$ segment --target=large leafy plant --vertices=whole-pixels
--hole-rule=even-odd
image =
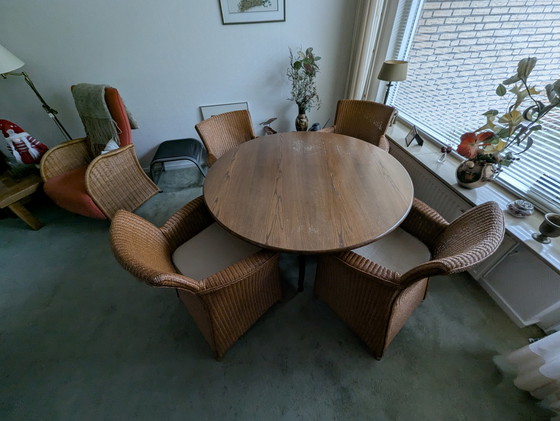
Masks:
[[[319,108],[320,102],[315,83],[315,79],[319,69],[317,62],[322,58],[313,54],[313,48],[309,47],[304,51],[298,49],[296,58],[290,48],[290,65],[287,71],[287,75],[292,84],[290,101],[291,100],[297,103],[299,114],[303,114],[315,107]]]
[[[537,57],[529,57],[519,61],[516,74],[499,84],[495,93],[502,98],[508,93],[507,85],[513,85],[508,91],[514,95],[515,101],[509,105],[505,113],[500,116],[498,110],[492,109],[483,114],[486,118],[486,124],[472,132],[465,133],[461,137],[461,142],[457,149],[458,153],[467,158],[507,166],[519,158],[516,156],[528,150],[533,144],[532,133],[542,129],[541,119],[553,109],[560,106],[560,79],[545,86],[546,94],[549,104],[544,104],[537,95],[542,94],[535,87],[529,85],[528,79],[537,62]],[[522,146],[522,151],[515,153],[506,150],[513,145]]]

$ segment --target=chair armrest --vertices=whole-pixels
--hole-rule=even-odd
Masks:
[[[399,282],[399,274],[362,256],[361,256],[351,250],[331,257],[339,260],[344,264],[352,268],[352,271],[360,274],[368,278],[368,280],[396,289],[400,289]]]
[[[391,151],[390,150],[390,143],[386,136],[385,135],[381,135],[377,146],[387,152]]]
[[[330,133],[334,133],[335,130],[335,126],[329,126],[331,127],[326,127],[317,131],[317,132]]]
[[[86,172],[86,190],[96,204],[106,216],[110,219],[114,216],[117,210],[122,209],[133,211],[151,197],[158,193],[159,189],[142,169],[134,152],[134,145],[129,145],[96,157],[90,164]]]
[[[81,138],[68,141],[49,149],[42,158],[40,164],[40,174],[44,182],[49,179],[65,173],[76,168],[88,165],[92,158],[85,138]]]
[[[443,258],[439,260],[433,260],[422,264],[413,268],[400,276],[399,283],[403,290],[418,280],[434,276],[447,274],[451,273],[451,262],[445,262]]]
[[[202,283],[177,273],[171,260],[167,240],[158,228],[143,218],[128,211],[118,210],[110,226],[110,237],[113,254],[119,263],[139,280],[155,287],[181,288],[194,292],[199,292]]]
[[[169,242],[172,249],[176,249],[180,245],[190,239],[213,223],[214,221],[204,202],[203,197],[199,196],[185,205],[171,216],[165,224],[160,229]]]
[[[433,252],[437,238],[445,229],[449,224],[438,212],[420,200],[415,198],[410,211],[400,227],[406,231],[419,239],[428,246],[429,250]]]
[[[374,282],[388,288],[395,290],[403,290],[407,288],[416,281],[433,276],[450,273],[452,263],[443,261],[446,259],[433,260],[422,264],[411,269],[404,274],[400,274],[389,269],[351,251],[348,251],[336,257],[352,268],[354,273],[358,273],[370,282]]]
[[[432,251],[434,258],[430,261],[416,267],[402,276],[403,282],[411,282],[414,278],[455,273],[465,271],[494,253],[499,246],[503,239],[505,229],[503,212],[496,202],[488,202],[470,209],[450,224],[446,224],[439,234],[433,238],[434,247]]]

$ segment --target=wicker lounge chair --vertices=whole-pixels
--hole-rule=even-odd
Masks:
[[[380,359],[388,346],[426,295],[429,277],[439,275],[445,275],[464,271],[488,257],[497,249],[504,236],[504,221],[503,214],[496,202],[489,202],[470,209],[450,224],[434,210],[415,198],[411,212],[398,229],[375,243],[337,255],[327,255],[319,257],[314,289],[316,294],[330,306],[368,346],[376,358]]]
[[[138,162],[132,142],[131,128],[122,99],[116,89],[107,87],[105,91],[105,101],[113,119],[120,130],[119,137],[120,145],[118,149],[96,157],[92,153],[87,138],[74,139],[63,143],[51,149],[42,157],[40,170],[46,194],[59,206],[71,212],[97,219],[111,219],[118,209],[134,210],[160,191],[145,173]]]
[[[127,211],[118,211],[111,225],[111,241],[114,254],[123,267],[141,281],[156,287],[176,288],[179,296],[185,305],[218,359],[275,303],[281,299],[281,288],[277,253],[260,249],[237,238],[226,232],[214,222],[201,196],[186,205],[178,211],[159,229],[141,217]]]

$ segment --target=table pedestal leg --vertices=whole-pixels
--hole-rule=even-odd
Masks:
[[[298,292],[302,292],[304,288],[305,273],[306,267],[306,256],[302,254],[301,253],[298,257],[299,268],[298,285]]]

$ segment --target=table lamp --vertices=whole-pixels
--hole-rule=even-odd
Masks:
[[[58,112],[47,104],[38,91],[30,78],[26,72],[14,73],[13,71],[20,68],[25,64],[23,62],[0,44],[0,75],[5,79],[9,76],[22,76],[27,84],[28,84],[42,104],[43,108],[68,140],[72,138],[56,116]]]
[[[390,88],[393,82],[406,80],[407,76],[408,62],[399,60],[389,60],[384,62],[378,75],[378,79],[384,81],[388,81],[386,92],[383,103],[386,104],[388,97]]]

